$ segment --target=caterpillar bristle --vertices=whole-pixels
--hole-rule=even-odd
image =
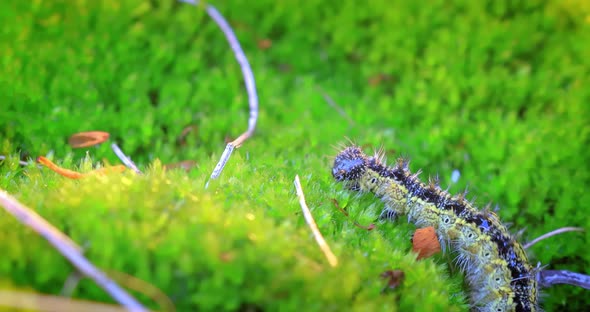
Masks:
[[[399,157],[401,158],[397,158],[396,163],[396,169],[400,170],[401,171],[406,171],[408,168],[408,163],[406,159]]]
[[[467,186],[466,186],[462,193],[461,193],[463,197],[466,197],[468,195],[469,191]]]
[[[520,240],[523,236],[523,235],[526,230],[526,228],[523,228],[519,230],[513,235],[517,238],[516,239]]]
[[[386,157],[384,147],[383,145],[379,145],[381,146],[375,150],[373,158],[379,163],[384,164],[386,164]]]
[[[437,175],[435,176],[430,176],[428,182],[428,184],[429,188],[433,189],[437,189],[440,187],[440,183],[439,176]]]
[[[438,189],[438,185],[432,181],[429,181],[428,184],[428,186],[427,186],[430,190],[435,191]]]

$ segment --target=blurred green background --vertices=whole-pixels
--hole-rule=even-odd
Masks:
[[[89,259],[104,267],[137,276],[164,290],[180,310],[367,309],[382,310],[464,310],[468,306],[460,274],[447,266],[451,258],[443,256],[416,263],[409,251],[409,236],[414,228],[403,223],[380,224],[377,231],[367,232],[354,226],[353,221],[372,223],[383,206],[370,196],[353,197],[332,181],[330,174],[331,159],[346,136],[369,151],[382,145],[391,159],[401,155],[411,158],[411,170],[423,169],[423,178],[437,173],[453,193],[468,187],[478,206],[492,202],[500,207],[499,215],[514,233],[524,228],[523,242],[565,225],[590,229],[590,150],[590,2],[581,0],[483,1],[321,1],[227,1],[211,2],[230,22],[254,70],[260,102],[260,115],[254,137],[238,149],[218,181],[205,191],[203,186],[229,138],[235,138],[247,127],[248,99],[238,65],[221,31],[202,9],[172,1],[1,1],[0,5],[0,154],[15,156],[0,165],[0,185],[81,242],[90,242]],[[0,262],[0,283],[57,295],[72,268],[42,240],[5,215],[0,222],[0,249],[8,251]],[[149,174],[145,176],[124,175],[103,180],[68,181],[46,170],[17,166],[15,160],[47,155],[66,167],[86,170],[101,160],[118,163],[108,144],[80,150],[67,146],[67,138],[74,132],[104,130]],[[590,274],[589,233],[567,233],[541,242],[528,250],[532,263]],[[298,173],[320,229],[336,250],[342,264],[337,269],[328,268],[300,214],[291,181]],[[558,286],[543,291],[542,306],[548,311],[589,309],[587,291],[570,286]],[[408,274],[405,284],[390,294],[382,295],[379,273],[389,268],[400,268]],[[75,291],[75,297],[106,301],[111,299],[87,280]],[[188,159],[197,161],[198,167],[189,173],[162,171],[160,164]],[[335,197],[352,215],[347,220],[330,202]],[[183,128],[194,126],[184,145],[176,143]],[[326,94],[347,113],[343,116],[327,102]],[[462,173],[457,184],[450,181],[453,169]],[[232,253],[230,265],[215,255]]]

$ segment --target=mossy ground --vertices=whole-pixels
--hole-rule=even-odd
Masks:
[[[202,10],[185,4],[154,1],[8,1],[0,3],[0,154],[16,156],[0,164],[0,185],[83,245],[90,260],[102,268],[132,274],[162,289],[181,311],[254,309],[273,310],[466,310],[467,304],[461,276],[448,267],[446,256],[416,262],[409,249],[413,227],[402,222],[393,224],[377,223],[377,229],[369,232],[353,225],[373,223],[383,205],[368,196],[355,198],[330,179],[331,158],[346,136],[370,150],[383,144],[390,157],[409,155],[412,169],[422,168],[425,176],[438,173],[444,185],[450,185],[453,169],[461,171],[461,179],[449,188],[454,193],[468,186],[477,204],[497,203],[500,217],[515,231],[525,228],[523,242],[561,226],[579,226],[590,230],[590,165],[590,6],[584,1],[435,1],[425,4],[412,1],[336,2],[314,1],[221,1],[213,3],[232,24],[254,70],[260,98],[260,118],[255,136],[236,152],[220,177],[206,191],[203,186],[223,149],[225,136],[234,138],[247,127],[247,99],[239,68],[220,30]],[[42,239],[4,213],[0,227],[0,284],[57,295],[73,268]],[[118,163],[108,144],[85,150],[72,150],[67,144],[68,135],[85,130],[105,130],[147,173],[141,176],[128,173],[72,181],[35,166],[18,167],[17,158],[48,155],[65,167],[88,171],[104,159]],[[539,243],[529,250],[532,262],[588,274],[590,232],[564,234]],[[293,178],[299,173],[307,199],[320,229],[340,260],[338,268],[330,268],[305,225],[294,191]],[[570,286],[557,286],[545,291],[542,306],[547,310],[587,310],[590,304],[586,291]],[[404,283],[392,292],[380,294],[385,283],[378,275],[387,269],[401,269],[407,274]],[[73,296],[108,302],[108,296],[90,281],[83,281]],[[188,173],[162,170],[161,165],[186,159],[198,161],[198,168]],[[350,116],[352,124],[327,104],[320,90],[330,95]],[[184,126],[197,126],[183,147],[175,143]],[[348,219],[332,205],[332,197],[351,213]],[[258,46],[262,39],[271,39],[270,49]]]

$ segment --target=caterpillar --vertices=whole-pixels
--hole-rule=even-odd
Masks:
[[[371,192],[386,205],[379,218],[393,220],[402,215],[407,215],[408,221],[420,228],[433,226],[443,251],[448,248],[456,253],[455,262],[464,274],[470,290],[471,311],[538,311],[538,292],[535,268],[530,265],[525,250],[500,221],[498,216],[488,208],[479,211],[465,198],[465,194],[453,196],[440,188],[437,178],[430,178],[427,184],[417,179],[420,172],[410,173],[409,162],[400,157],[392,168],[385,164],[383,153],[376,152],[374,156],[366,156],[359,147],[353,145],[345,148],[335,157],[332,170],[332,174],[336,181],[344,183],[345,187],[353,191],[362,192]]]

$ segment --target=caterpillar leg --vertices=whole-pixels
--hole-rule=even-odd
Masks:
[[[395,221],[397,216],[397,214],[393,209],[389,208],[385,208],[381,213],[379,217],[379,220],[390,221]]]

